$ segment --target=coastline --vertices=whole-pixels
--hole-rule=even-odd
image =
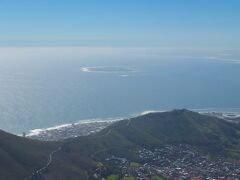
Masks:
[[[82,120],[75,123],[64,124],[51,127],[47,128],[37,129],[30,130],[26,135],[25,137],[33,139],[36,139],[46,141],[57,141],[80,136],[84,136],[99,132],[100,131],[115,122],[134,117],[145,115],[151,113],[164,112],[169,111],[171,110],[148,110],[126,117],[116,118],[94,119]],[[203,109],[189,109],[191,110],[199,113],[216,117],[223,119],[230,122],[236,123],[240,123],[240,112],[224,111],[220,111],[216,109],[212,108],[207,108]]]
[[[118,118],[114,119],[104,119],[106,120],[101,119],[97,119],[78,121],[80,122],[70,124],[66,124],[50,127],[49,128],[37,129],[30,130],[29,133],[27,133],[25,137],[33,139],[41,140],[46,141],[57,141],[76,137],[89,135],[100,131],[113,123],[125,119],[123,118]]]

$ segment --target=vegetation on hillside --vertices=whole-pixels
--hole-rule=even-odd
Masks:
[[[5,133],[0,131],[0,170],[0,179],[22,179],[43,165],[47,161],[49,153],[61,145],[61,150],[53,158],[53,162],[43,177],[51,179],[91,179],[96,168],[103,169],[108,179],[117,179],[118,170],[104,163],[104,158],[110,154],[114,154],[120,157],[125,157],[131,160],[133,168],[138,165],[138,157],[136,153],[139,149],[144,148],[150,149],[168,144],[186,144],[194,146],[200,151],[213,157],[220,155],[229,158],[240,158],[240,127],[238,124],[230,123],[218,118],[203,115],[186,110],[173,110],[175,111],[160,113],[152,113],[138,117],[124,120],[115,123],[98,133],[93,135],[70,139],[62,143],[51,142],[51,143],[30,140]],[[163,177],[154,177],[154,179],[160,179]]]

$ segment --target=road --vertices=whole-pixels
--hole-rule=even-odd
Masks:
[[[128,121],[126,125],[127,126],[129,126],[131,122],[131,119],[132,118],[128,119]]]
[[[45,165],[41,168],[37,170],[36,170],[29,176],[24,179],[25,180],[31,180],[35,177],[42,175],[52,163],[53,158],[54,154],[55,154],[61,150],[62,148],[61,146],[59,147],[53,151],[51,152],[50,152],[48,160],[46,164],[47,165]]]
[[[61,150],[62,148],[62,146],[59,147],[53,151],[51,153],[50,151],[49,157],[47,162],[43,167],[39,169],[34,171],[31,175],[25,178],[24,180],[33,180],[34,177],[38,177],[42,175],[52,163],[54,154],[55,154]],[[96,138],[108,136],[110,133],[111,135],[112,129],[109,129],[106,133],[100,136],[93,136],[93,138]],[[101,152],[99,151],[95,152],[92,156],[92,157],[96,156],[94,155]],[[129,121],[128,126],[130,122],[131,121]]]
[[[50,151],[49,157],[47,162],[43,167],[39,169],[34,171],[31,175],[25,178],[24,180],[31,180],[35,177],[41,176],[47,169],[52,163],[53,161],[53,156],[63,148],[61,146],[59,147],[53,151],[51,153]],[[111,129],[109,130],[104,134],[102,136],[98,136],[97,138],[106,136],[110,134],[112,130]]]

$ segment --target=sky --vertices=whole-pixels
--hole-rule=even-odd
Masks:
[[[0,0],[0,46],[79,46],[138,47],[164,47],[177,48],[181,47],[192,48],[217,48],[236,49],[240,48],[240,0]]]

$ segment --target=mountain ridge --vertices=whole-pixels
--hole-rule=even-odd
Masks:
[[[69,139],[63,142],[44,142],[26,139],[19,137],[0,131],[0,142],[1,146],[0,150],[1,168],[5,170],[0,173],[0,179],[22,179],[22,177],[29,175],[47,162],[49,155],[53,150],[61,147],[60,151],[54,154],[51,164],[42,175],[34,176],[35,179],[91,179],[97,167],[101,164],[107,169],[111,169],[104,161],[109,154],[129,159],[133,161],[139,161],[139,157],[135,153],[144,148],[151,149],[168,145],[173,145],[184,144],[196,147],[201,152],[207,154],[212,157],[221,156],[232,159],[239,159],[240,155],[240,128],[239,124],[231,123],[215,117],[203,115],[184,109],[180,110],[175,110],[167,112],[152,113],[124,120],[114,123],[96,134]],[[10,175],[9,170],[12,168],[16,175]]]

